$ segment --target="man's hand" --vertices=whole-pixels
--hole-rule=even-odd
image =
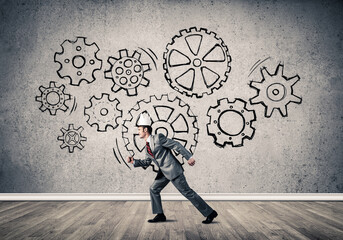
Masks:
[[[127,162],[133,164],[133,157],[127,157]]]
[[[190,158],[188,161],[188,163],[191,167],[192,166],[195,164],[195,159],[194,158]]]

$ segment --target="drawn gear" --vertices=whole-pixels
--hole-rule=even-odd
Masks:
[[[221,38],[217,37],[216,33],[208,31],[207,29],[202,28],[198,31],[194,26],[188,30],[184,29],[180,31],[180,34],[173,37],[171,42],[166,47],[167,50],[164,54],[164,62],[163,67],[165,71],[165,76],[170,86],[177,91],[190,97],[195,96],[200,99],[205,94],[209,95],[213,93],[213,89],[219,89],[227,79],[231,68],[230,66],[231,58],[227,47]]]
[[[208,110],[207,115],[209,118],[209,123],[207,124],[207,128],[208,134],[214,138],[214,142],[218,147],[223,147],[227,144],[231,144],[233,148],[243,146],[243,140],[247,138],[248,139],[252,139],[252,138],[256,129],[252,127],[252,122],[256,120],[255,110],[248,110],[246,107],[246,103],[244,100],[236,98],[232,103],[226,97],[217,101],[218,104],[215,106],[211,106]]]
[[[69,124],[68,129],[61,128],[61,130],[63,134],[62,136],[58,136],[58,140],[64,142],[60,145],[61,149],[68,147],[70,153],[73,153],[75,147],[79,148],[81,150],[85,147],[82,145],[82,141],[86,141],[88,139],[87,138],[82,136],[81,133],[83,131],[83,127],[81,126],[77,129],[75,129],[73,124]]]
[[[265,67],[261,68],[262,81],[260,82],[250,81],[250,87],[257,89],[258,92],[256,96],[250,99],[250,104],[257,104],[261,103],[265,108],[265,117],[271,117],[274,109],[278,109],[280,113],[283,117],[287,117],[287,105],[292,102],[299,104],[302,102],[302,98],[299,97],[293,94],[293,85],[300,80],[300,76],[296,75],[290,78],[285,77],[283,74],[284,65],[280,64],[279,63],[274,74],[270,74]]]
[[[190,109],[190,107],[179,98],[175,96],[175,99],[169,99],[168,95],[162,95],[161,97],[151,96],[148,101],[142,100],[137,103],[129,112],[129,118],[124,121],[122,134],[126,149],[127,149],[132,157],[137,154],[141,154],[144,158],[143,152],[145,145],[144,141],[142,141],[137,133],[137,129],[136,124],[138,120],[138,116],[143,112],[148,112],[152,121],[153,134],[163,133],[167,137],[175,140],[179,142],[188,150],[192,153],[194,153],[196,148],[199,129],[198,130],[196,118]],[[184,164],[184,159],[179,153],[174,152],[175,156],[181,164]],[[152,164],[154,171],[158,172],[158,168],[156,165]]]
[[[41,96],[36,96],[35,100],[42,103],[41,104],[40,110],[43,112],[47,110],[48,109],[50,113],[50,115],[56,115],[57,110],[61,110],[65,112],[68,108],[65,104],[65,101],[70,100],[72,95],[64,93],[65,86],[62,84],[61,86],[57,87],[54,81],[49,82],[49,87],[46,88],[42,86],[39,87],[40,93],[41,91]]]
[[[96,56],[100,48],[94,42],[91,44],[87,44],[84,37],[77,37],[76,41],[65,40],[61,45],[62,48],[62,52],[56,52],[54,58],[55,62],[60,63],[60,67],[57,72],[60,78],[64,78],[65,77],[70,79],[70,84],[76,86],[80,85],[81,81],[85,80],[88,84],[95,80],[94,73],[96,70],[100,70],[102,66],[102,61]]]
[[[101,97],[99,98],[92,96],[90,100],[90,106],[84,108],[84,115],[89,117],[88,118],[87,122],[92,128],[95,124],[97,127],[97,131],[102,132],[107,131],[107,127],[112,127],[110,128],[115,129],[119,126],[117,119],[122,117],[122,111],[118,107],[119,103],[118,99],[111,100],[108,94],[103,93]]]
[[[139,85],[148,86],[151,81],[144,77],[144,73],[150,70],[150,66],[149,63],[144,63],[140,62],[141,53],[136,51],[129,57],[127,49],[121,49],[119,52],[119,57],[115,58],[116,57],[109,57],[108,62],[111,66],[109,70],[105,71],[105,78],[112,80],[114,84],[112,88],[112,92],[117,92],[122,89],[126,90],[128,96],[137,96],[137,89]]]

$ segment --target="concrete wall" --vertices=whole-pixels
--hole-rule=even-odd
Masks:
[[[1,151],[0,156],[0,192],[43,192],[136,193],[147,192],[155,174],[151,169],[129,169],[115,158],[113,148],[127,156],[122,137],[122,124],[129,116],[127,112],[140,100],[167,93],[172,97],[176,96],[189,105],[197,120],[199,131],[194,157],[198,161],[194,167],[184,165],[185,173],[190,185],[198,192],[217,193],[248,193],[343,192],[342,107],[343,93],[342,75],[343,3],[330,1],[230,1],[6,1],[1,1],[0,39],[1,43],[0,66],[1,95],[0,108]],[[182,29],[187,29],[193,26],[215,32],[227,46],[232,60],[228,79],[220,89],[201,98],[189,97],[178,92],[171,88],[165,78],[163,53],[173,37]],[[283,117],[276,109],[270,118],[265,117],[263,104],[254,105],[248,104],[247,108],[255,111],[257,119],[252,125],[256,130],[251,140],[245,139],[242,147],[216,146],[213,137],[208,134],[206,125],[210,119],[206,115],[210,106],[216,106],[218,99],[227,98],[232,102],[236,97],[247,101],[257,95],[257,91],[249,86],[250,81],[262,81],[260,68],[265,67],[273,74],[279,62],[284,63],[284,76],[289,77],[299,75],[300,79],[293,87],[293,94],[302,98],[302,104],[291,103],[287,105],[288,117]],[[54,53],[63,51],[61,45],[65,40],[75,41],[77,36],[84,36],[89,44],[95,42],[100,50],[96,56],[102,60],[102,69],[94,72],[96,80],[89,84],[83,82],[78,86],[72,86],[67,78],[61,79],[57,73],[60,67],[54,60]],[[129,96],[122,90],[115,93],[111,90],[114,82],[104,77],[104,71],[109,69],[108,56],[117,56],[120,49],[128,49],[130,55],[135,50],[146,50],[152,57],[143,52],[141,61],[150,64],[151,70],[143,74],[151,81],[148,87],[138,86],[136,96]],[[124,117],[118,120],[119,127],[102,132],[89,125],[83,111],[92,96],[100,97],[102,93],[108,93],[113,98],[118,98]],[[49,86],[50,81],[65,85],[65,92],[73,97],[66,104],[69,109],[65,112],[58,110],[53,117],[48,110],[43,112],[39,109],[42,104],[34,99],[41,94],[39,86]],[[59,147],[63,142],[56,139],[62,135],[61,128],[68,128],[69,124],[84,128],[81,135],[87,138],[82,150],[75,148],[73,153]],[[177,192],[171,184],[164,192]],[[253,72],[252,67],[259,60],[260,65]],[[78,107],[73,109],[74,100]],[[156,53],[155,58],[149,49]],[[116,138],[119,145],[116,149]]]

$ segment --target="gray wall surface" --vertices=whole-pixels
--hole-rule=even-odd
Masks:
[[[119,159],[114,156],[114,149],[125,157],[129,156],[122,138],[122,123],[131,116],[127,113],[138,101],[163,94],[169,94],[170,98],[178,97],[189,106],[196,119],[199,130],[194,157],[197,161],[194,167],[184,164],[185,174],[191,187],[199,193],[332,193],[343,192],[342,104],[343,98],[342,76],[343,72],[343,3],[338,1],[123,1],[0,1],[0,79],[1,83],[0,120],[1,141],[0,166],[0,193],[38,192],[47,193],[142,193],[147,191],[155,175],[151,168],[144,170],[140,168],[130,169]],[[216,33],[224,42],[232,59],[227,81],[217,90],[200,98],[186,96],[170,87],[166,79],[163,67],[166,46],[179,31],[190,27],[205,28]],[[246,108],[255,111],[256,119],[251,125],[256,129],[252,139],[244,139],[242,147],[234,147],[228,144],[221,148],[214,144],[214,138],[208,134],[206,123],[210,122],[207,113],[209,108],[217,105],[217,100],[223,98],[233,99],[240,98],[247,102]],[[95,81],[89,84],[84,81],[77,86],[71,85],[68,78],[61,79],[57,72],[61,65],[54,60],[54,54],[62,52],[61,44],[66,40],[74,41],[80,36],[85,37],[88,44],[95,42],[99,49],[97,57],[102,60],[102,69],[94,72]],[[265,67],[272,74],[280,62],[284,65],[284,76],[290,78],[297,75],[301,78],[293,87],[293,94],[302,98],[301,104],[291,103],[287,105],[288,116],[283,116],[275,109],[271,117],[265,117],[265,107],[261,104],[250,104],[248,100],[257,95],[257,90],[249,86],[250,81],[260,82],[262,78],[260,68]],[[151,70],[144,72],[144,76],[151,81],[148,87],[138,86],[136,96],[128,96],[125,90],[112,92],[113,82],[105,77],[104,72],[111,67],[107,59],[111,56],[116,57],[121,49],[128,49],[130,57],[134,50],[142,50],[141,62],[149,63]],[[108,93],[112,99],[117,98],[124,115],[118,121],[119,127],[103,132],[97,131],[97,127],[88,125],[84,110],[92,96],[100,98],[102,93]],[[67,111],[58,110],[55,115],[40,110],[41,104],[35,97],[41,95],[40,86],[48,87],[52,80],[58,86],[65,85],[64,92],[71,95],[73,99],[66,101]],[[81,135],[87,138],[82,149],[75,148],[71,154],[66,147],[61,150],[61,128],[68,129],[69,124],[84,128]],[[177,192],[171,183],[163,192]],[[50,102],[56,101],[56,96],[50,95]],[[183,106],[179,104],[174,108],[179,111]],[[222,125],[228,124],[223,117]],[[253,67],[258,62],[258,67],[253,71]]]

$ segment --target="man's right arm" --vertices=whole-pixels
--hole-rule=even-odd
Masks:
[[[127,160],[127,162],[132,163],[134,167],[148,167],[151,163],[152,159],[149,158],[145,159],[135,159],[132,157],[128,157]]]

